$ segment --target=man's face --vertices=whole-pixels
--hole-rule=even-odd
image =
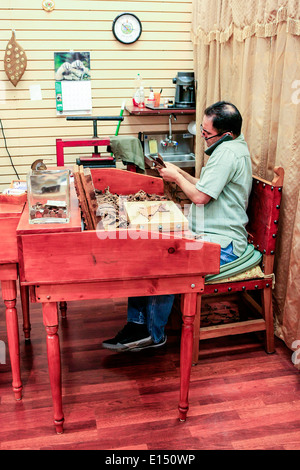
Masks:
[[[206,141],[208,147],[210,146],[219,140],[222,136],[218,135],[218,130],[213,127],[212,118],[205,115],[204,116],[202,122],[202,136]],[[205,139],[210,139],[208,140]]]

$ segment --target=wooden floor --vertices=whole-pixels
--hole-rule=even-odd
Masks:
[[[56,436],[52,422],[53,413],[47,366],[45,336],[40,305],[31,305],[31,345],[25,345],[22,330],[22,321],[19,315],[22,378],[24,386],[22,402],[15,402],[11,387],[11,373],[8,353],[5,365],[0,365],[0,450],[21,449],[55,449],[156,450],[193,450],[300,449],[300,394],[299,373],[292,364],[291,353],[280,340],[276,340],[276,354],[266,355],[258,338],[253,335],[201,342],[202,347],[199,364],[192,368],[190,392],[190,409],[186,423],[179,423],[177,409],[179,394],[179,332],[169,328],[167,345],[155,352],[115,354],[101,348],[101,341],[114,335],[126,320],[126,299],[68,303],[67,319],[60,322],[60,341],[62,356],[63,388],[63,400],[65,416],[65,433]],[[4,307],[0,305],[0,339],[7,344],[4,316]]]

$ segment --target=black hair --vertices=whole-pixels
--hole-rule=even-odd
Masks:
[[[232,132],[235,136],[239,136],[241,132],[242,122],[242,118],[240,113],[236,106],[229,102],[223,101],[219,101],[205,109],[204,114],[207,116],[212,117],[213,126],[219,133]]]

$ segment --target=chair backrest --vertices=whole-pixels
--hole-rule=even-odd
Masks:
[[[249,222],[246,228],[248,233],[248,242],[254,245],[256,249],[265,255],[274,255],[275,251],[276,240],[278,229],[278,225],[283,183],[284,175],[284,170],[280,167],[275,167],[274,170],[275,175],[273,180],[270,182],[253,175],[253,183],[247,211],[249,219]]]

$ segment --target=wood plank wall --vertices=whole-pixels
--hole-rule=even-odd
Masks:
[[[0,117],[4,130],[8,149],[21,179],[25,177],[32,162],[38,158],[46,158],[49,165],[56,163],[55,138],[92,137],[92,123],[74,123],[56,115],[54,69],[54,52],[67,51],[91,51],[91,61],[93,116],[118,116],[123,101],[130,105],[136,74],[141,73],[148,94],[149,86],[157,90],[163,88],[162,98],[174,99],[175,87],[172,81],[179,71],[193,71],[193,53],[190,33],[191,23],[192,0],[153,0],[121,1],[81,0],[56,0],[55,11],[45,12],[42,8],[42,0],[0,0]],[[4,71],[4,54],[13,29],[16,33],[16,39],[25,50],[28,59],[27,70],[16,87],[9,82]],[[121,45],[112,34],[112,23],[115,17],[125,11],[135,13],[142,22],[143,30],[141,38],[132,45]],[[134,117],[125,112],[119,135],[137,135],[139,131],[168,131],[168,117]],[[0,128],[0,191],[8,186],[11,180],[16,178],[5,147],[2,133]],[[99,123],[99,136],[114,135],[117,122]],[[65,160],[66,164],[75,162],[77,155],[91,155],[92,149],[86,148],[83,154],[74,149],[67,150]],[[29,86],[38,83],[42,91],[42,100],[33,102],[30,98]],[[186,130],[188,122],[193,119],[189,116],[180,116],[174,126],[175,130]]]

